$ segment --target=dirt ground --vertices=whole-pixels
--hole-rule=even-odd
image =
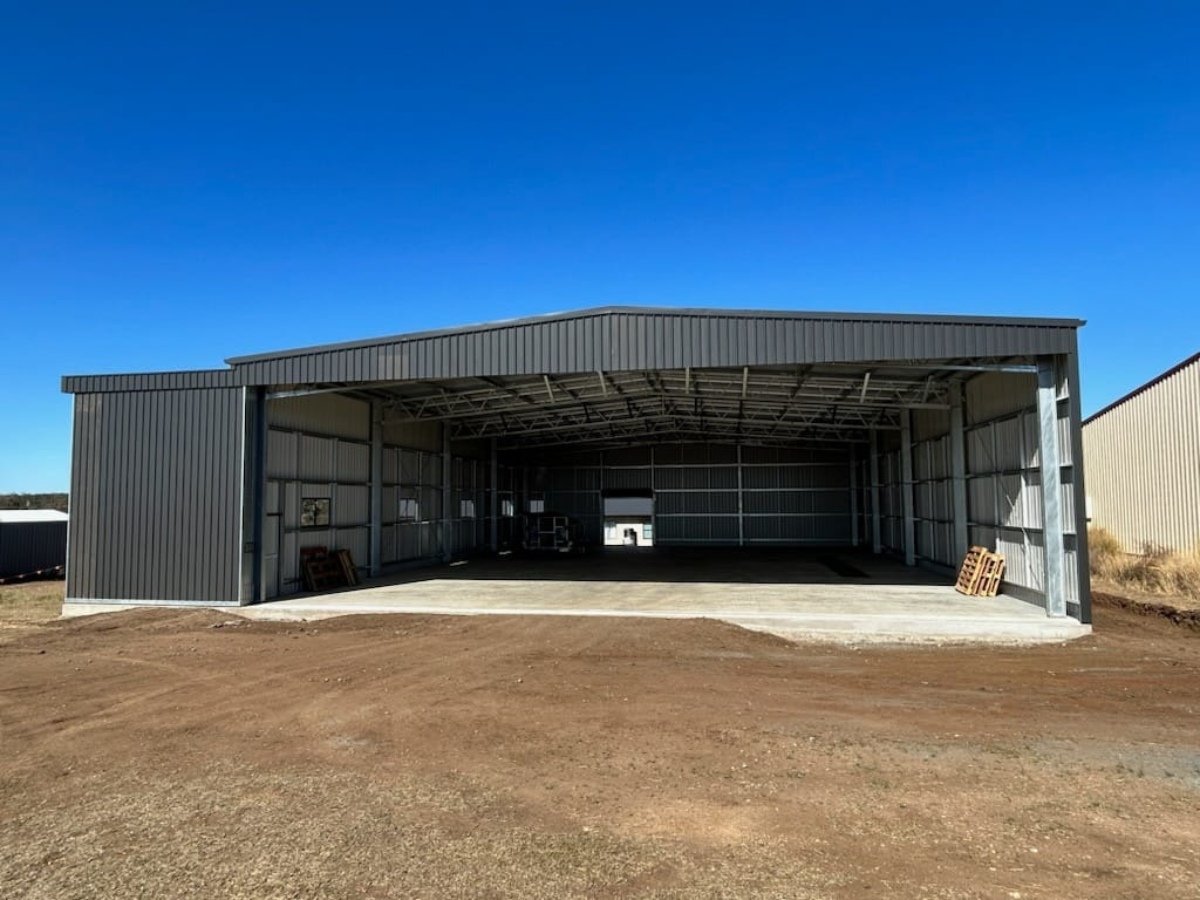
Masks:
[[[16,623],[0,631],[0,878],[6,897],[1154,897],[1200,897],[1200,634],[1162,619],[1102,604],[1093,638],[1040,648],[861,648],[797,645],[710,621],[475,617],[351,617],[312,624],[248,622],[206,611],[139,611],[66,621]]]

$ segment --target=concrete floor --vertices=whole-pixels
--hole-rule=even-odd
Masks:
[[[1072,619],[1051,619],[1040,609],[1011,597],[969,598],[956,593],[948,579],[868,554],[782,550],[634,550],[614,549],[581,557],[495,558],[414,570],[332,593],[304,594],[236,610],[238,614],[260,619],[314,619],[359,613],[488,614],[712,618],[794,639],[822,639],[849,642],[971,642],[1030,643],[1063,641],[1090,633],[1091,628]]]

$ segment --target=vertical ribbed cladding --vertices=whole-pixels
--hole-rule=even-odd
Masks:
[[[1088,421],[1082,428],[1087,484],[1093,523],[1112,531],[1128,551],[1140,553],[1146,543],[1184,552],[1200,552],[1200,357],[1196,357]]]
[[[0,578],[28,574],[61,566],[65,561],[67,522],[62,521],[0,522]]]
[[[345,347],[319,347],[233,361],[239,384],[281,384],[401,380],[667,368],[878,361],[901,359],[1031,356],[1073,353],[1074,329],[1070,324],[1030,321],[964,322],[848,315],[842,318],[818,315],[622,309],[583,312],[545,320],[505,323],[430,334],[402,336]]]
[[[235,387],[78,395],[76,406],[72,480],[71,536],[67,596],[77,600],[107,600],[237,602],[239,589],[238,507],[242,418],[241,390]]]

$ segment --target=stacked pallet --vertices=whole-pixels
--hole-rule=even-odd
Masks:
[[[955,587],[958,592],[970,596],[993,597],[998,594],[1005,566],[1005,558],[1003,554],[994,553],[981,546],[971,546],[961,567]]]
[[[310,591],[322,591],[340,587],[355,586],[361,582],[349,550],[328,551],[325,547],[312,547],[301,549],[301,566],[306,589]]]

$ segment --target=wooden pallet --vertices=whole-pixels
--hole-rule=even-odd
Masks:
[[[360,580],[358,572],[349,550],[343,549],[336,551],[335,555],[343,573],[345,580],[346,586],[355,586],[360,584]]]
[[[1005,557],[1000,554],[989,553],[981,568],[980,575],[976,586],[975,595],[983,597],[993,597],[998,594],[1005,567]]]
[[[994,553],[980,546],[973,546],[969,550],[961,568],[955,587],[958,592],[970,596],[994,597],[998,593],[1005,566],[1005,557],[1001,554]]]
[[[965,558],[959,572],[955,587],[958,592],[968,595],[973,595],[981,570],[981,564],[988,552],[983,546],[971,546]]]

